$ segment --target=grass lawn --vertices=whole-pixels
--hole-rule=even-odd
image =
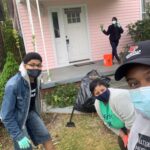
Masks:
[[[69,128],[65,126],[67,121],[68,121],[70,116],[66,115],[53,115],[55,119],[53,119],[54,121],[50,124],[48,124],[48,128],[50,132],[51,132],[53,137],[56,141],[57,150],[119,150],[119,148],[117,142],[117,136],[114,134],[108,129],[105,126],[100,120],[98,116],[94,114],[85,114],[81,115],[74,115],[73,120],[74,124],[75,122],[76,127]]]
[[[53,137],[57,150],[119,150],[119,148],[117,142],[117,136],[110,131],[110,130],[105,127],[96,114],[80,114],[82,115],[77,114],[73,116],[73,121],[77,127],[69,128],[65,126],[69,119],[70,115],[56,114],[43,114],[42,116],[49,130]],[[4,128],[0,127],[0,150],[13,150],[12,143],[7,133]]]

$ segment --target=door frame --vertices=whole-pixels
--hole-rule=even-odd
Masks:
[[[50,26],[50,31],[52,38],[52,45],[55,55],[55,61],[57,65],[56,69],[57,68],[65,66],[70,66],[72,65],[81,63],[82,62],[69,63],[69,58],[67,61],[68,63],[65,65],[59,65],[57,59],[57,51],[55,45],[55,40],[54,31],[53,24],[52,20],[51,13],[54,9],[62,9],[70,7],[70,8],[77,7],[84,7],[85,9],[85,21],[87,32],[88,49],[89,53],[89,60],[85,61],[83,61],[83,63],[88,62],[90,62],[92,59],[92,57],[91,44],[90,39],[89,24],[88,17],[87,4],[79,4],[71,5],[71,4],[69,5],[51,6],[48,7],[48,15]],[[63,25],[64,27],[64,23],[63,21]],[[65,32],[64,35],[62,36],[65,36]],[[60,27],[62,27],[61,25]]]

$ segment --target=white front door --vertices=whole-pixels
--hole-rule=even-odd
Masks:
[[[68,64],[68,56],[67,47],[65,39],[64,27],[63,20],[63,13],[61,8],[54,8],[52,9],[51,10],[51,14],[50,14],[51,16],[53,28],[54,37],[54,41],[55,47],[58,66],[62,66]]]
[[[86,61],[90,59],[89,43],[88,40],[87,25],[85,11],[85,7],[81,6],[83,7],[56,8],[51,10],[52,26],[53,24],[54,40],[55,46],[57,59],[58,65],[61,66],[71,63],[74,63],[82,61]]]
[[[70,63],[82,61],[89,60],[90,58],[88,39],[87,26],[85,11],[85,7],[72,7],[70,8],[64,8],[64,21],[65,27],[66,41],[68,54],[69,60]]]

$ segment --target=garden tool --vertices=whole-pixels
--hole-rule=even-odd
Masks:
[[[67,122],[66,127],[75,127],[75,123],[73,121],[72,123],[73,112],[74,114],[75,107],[73,107],[72,111],[69,122]]]

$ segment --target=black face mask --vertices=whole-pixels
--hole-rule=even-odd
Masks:
[[[36,78],[41,74],[41,70],[37,69],[28,69],[27,72],[29,76],[29,77]]]
[[[105,103],[107,103],[109,100],[110,92],[108,88],[106,91],[98,96],[96,96],[96,100],[97,99]]]

